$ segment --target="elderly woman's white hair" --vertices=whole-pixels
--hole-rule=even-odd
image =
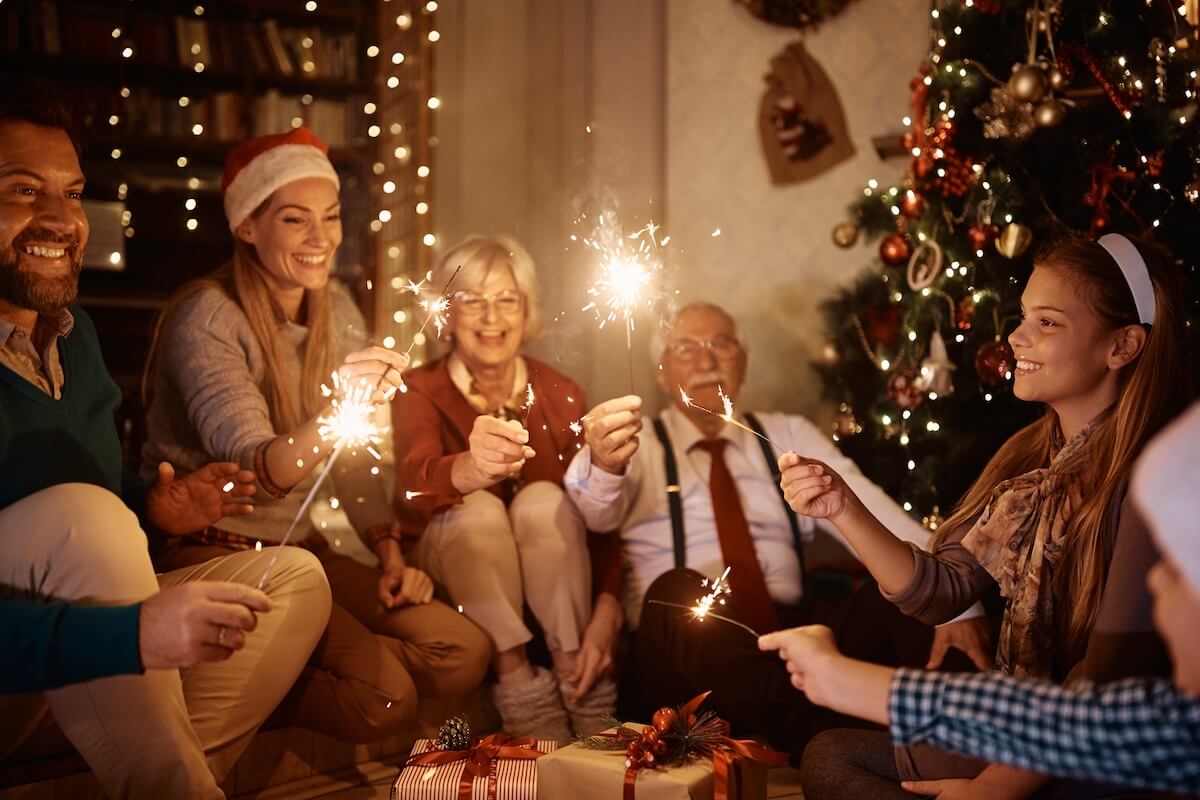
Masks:
[[[494,269],[507,266],[511,271],[518,290],[524,295],[526,313],[522,344],[531,340],[545,332],[540,305],[540,286],[534,262],[528,251],[513,237],[506,235],[485,236],[472,234],[443,253],[434,267],[431,282],[434,287],[443,287],[461,266],[451,290],[458,291],[480,286]],[[450,313],[454,312],[452,303]]]
[[[728,311],[719,305],[705,301],[692,301],[669,312],[653,330],[651,336],[649,352],[652,364],[657,365],[661,364],[665,352],[669,337],[679,317],[688,312],[703,310],[714,311],[726,317],[730,322],[734,331],[734,336],[741,346],[744,353],[749,353],[749,347],[743,336],[736,318]]]

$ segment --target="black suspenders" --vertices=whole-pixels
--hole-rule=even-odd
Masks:
[[[686,567],[685,536],[678,470],[673,448],[661,418],[654,418],[653,425],[655,432],[663,448],[666,479],[666,489],[672,528],[675,568]]]
[[[664,467],[666,478],[666,490],[672,529],[675,568],[686,567],[686,553],[683,511],[678,468],[673,448],[661,418],[654,418],[653,428],[663,448]],[[758,439],[769,468],[792,532],[794,547],[799,558],[802,581],[807,576],[802,535],[798,519],[787,503],[779,483],[780,473],[771,447],[765,439]],[[765,436],[762,426],[752,413],[744,413],[750,427],[761,436]]]

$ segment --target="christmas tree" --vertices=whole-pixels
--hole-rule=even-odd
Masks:
[[[1038,245],[1070,231],[1096,237],[1105,232],[1135,233],[1169,247],[1195,287],[1200,256],[1200,79],[1200,0],[1113,0],[1109,2],[934,0],[931,11],[931,52],[911,84],[912,101],[902,145],[911,158],[909,169],[892,187],[871,181],[851,210],[852,219],[834,228],[834,241],[847,248],[862,235],[878,242],[879,260],[857,282],[824,304],[831,342],[820,365],[827,398],[839,407],[834,436],[864,472],[933,528],[951,508],[1002,442],[1041,411],[1011,395],[1013,357],[1005,338],[1019,322],[1019,299]]]

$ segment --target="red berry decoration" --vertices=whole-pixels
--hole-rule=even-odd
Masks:
[[[655,712],[652,718],[653,726],[660,735],[668,732],[674,727],[678,720],[678,713],[674,708],[664,707]]]
[[[642,728],[641,741],[646,748],[653,748],[660,740],[660,735],[658,730],[651,726],[646,726]]]
[[[971,329],[976,308],[976,304],[972,295],[968,294],[959,302],[957,310],[957,327],[961,330],[965,331]]]
[[[879,248],[880,257],[884,263],[890,266],[898,266],[907,262],[911,254],[911,249],[905,237],[897,232],[884,237]]]
[[[981,345],[976,354],[975,365],[977,372],[982,383],[991,387],[999,386],[1008,380],[1015,363],[1015,357],[1008,343],[1001,339]]]

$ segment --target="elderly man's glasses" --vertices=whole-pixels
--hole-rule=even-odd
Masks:
[[[710,341],[699,341],[686,338],[676,339],[667,345],[668,352],[676,359],[682,362],[690,362],[699,358],[702,352],[707,351],[719,359],[731,359],[737,357],[741,351],[741,345],[736,339],[725,336],[719,336]]]
[[[496,294],[461,291],[454,292],[452,308],[460,314],[469,317],[480,316],[484,314],[490,303],[500,315],[513,315],[518,313],[522,310],[524,303],[524,296],[517,290],[505,290]]]

